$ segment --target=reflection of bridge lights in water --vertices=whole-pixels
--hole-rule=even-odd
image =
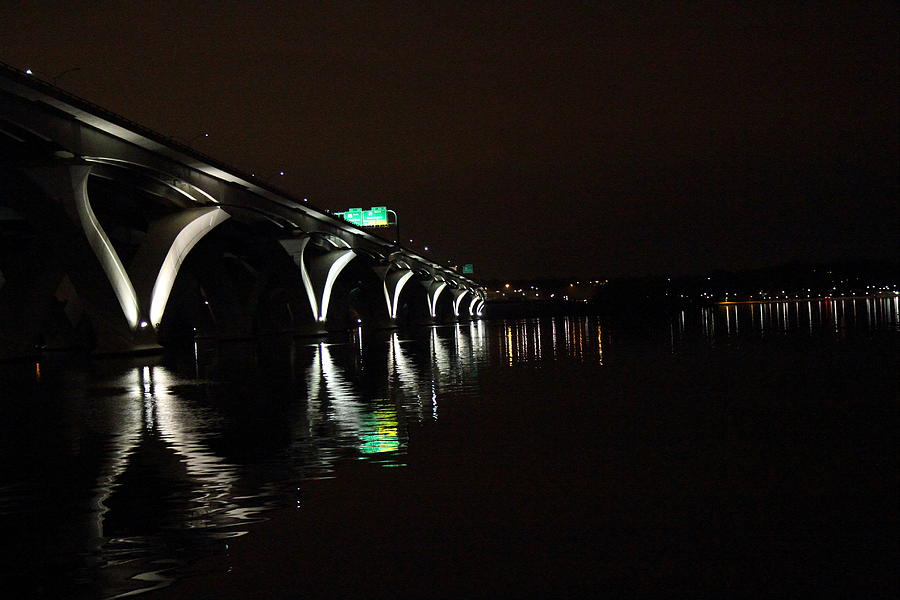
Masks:
[[[602,328],[599,322],[595,323],[592,317],[584,317],[562,317],[561,328],[558,322],[560,318],[552,318],[546,331],[550,339],[546,342],[554,358],[565,355],[581,360],[588,360],[596,356],[602,365],[603,351]],[[499,349],[504,363],[509,367],[515,364],[543,360],[545,324],[540,318],[504,323],[498,337],[493,338],[499,342]]]
[[[432,382],[432,393],[431,397],[432,405],[432,419],[437,421],[438,417],[438,410],[437,393],[436,386]]]
[[[417,398],[421,398],[421,391],[417,371],[410,361],[407,353],[403,348],[397,332],[393,332],[390,337],[388,357],[389,365],[389,385],[395,389],[408,393],[412,396]]]
[[[601,366],[603,363],[603,354],[602,333],[602,329],[600,324],[598,321],[597,327],[598,361]]]
[[[231,518],[245,517],[229,510],[231,490],[236,479],[236,467],[227,463],[208,448],[197,432],[202,429],[201,422],[209,419],[210,415],[196,407],[190,407],[170,390],[178,381],[163,367],[144,367],[142,374],[148,374],[144,388],[151,390],[148,399],[156,418],[145,423],[145,428],[150,431],[151,423],[159,435],[176,454],[180,455],[188,475],[194,481],[196,492],[191,501],[196,504],[190,526],[202,526],[210,516],[220,513]]]
[[[162,440],[164,449],[177,457],[184,470],[183,474],[170,476],[184,478],[189,485],[184,499],[191,509],[179,515],[179,527],[189,529],[229,524],[252,517],[259,509],[244,509],[234,506],[232,496],[237,469],[215,454],[206,446],[202,432],[211,419],[207,411],[190,405],[171,391],[178,382],[163,366],[143,366],[129,371],[118,383],[130,391],[124,401],[114,404],[112,418],[107,424],[113,427],[105,463],[100,469],[91,505],[95,515],[94,538],[100,544],[104,544],[106,521],[121,522],[124,512],[110,513],[111,499],[126,482],[123,477],[133,461],[158,461],[155,451],[146,451],[144,444],[150,443],[149,448],[157,447],[153,440]],[[216,535],[239,536],[244,532],[230,532]],[[108,540],[112,543],[119,543],[123,540]],[[177,483],[182,490],[184,483]]]
[[[586,356],[591,337],[589,334],[587,318],[580,318],[577,327],[577,358],[584,360]]]
[[[362,427],[363,408],[359,398],[334,361],[328,343],[318,343],[308,377],[308,395],[311,414],[309,422],[331,421],[347,434],[358,435]]]
[[[557,320],[554,316],[551,321],[551,331],[553,354],[554,358],[558,356],[558,352],[557,337],[558,337],[557,330]]]
[[[90,507],[95,517],[92,524],[93,532],[92,538],[100,543],[104,537],[104,518],[108,511],[107,502],[120,476],[124,473],[129,460],[140,439],[142,427],[142,406],[134,402],[123,402],[116,406],[117,412],[112,417],[115,434],[110,437],[110,445],[95,486],[96,495],[91,500]],[[137,398],[143,399],[142,370],[136,370],[129,373],[116,382],[127,389],[137,389]]]
[[[741,333],[740,323],[741,313],[745,312],[745,333],[754,331],[760,333],[776,331],[782,333],[803,329],[809,332],[826,329],[833,333],[840,334],[849,328],[865,323],[871,331],[898,323],[895,307],[898,298],[854,298],[787,300],[735,303],[725,306],[711,319],[707,320],[704,314],[705,309],[700,309],[701,325],[710,338],[714,335],[717,321],[724,325],[728,334],[737,335]]]
[[[443,340],[439,337],[437,328],[432,328],[430,338],[430,347],[432,359],[431,376],[431,392],[432,414],[436,419],[437,411],[437,401],[436,390],[438,385],[445,386],[449,384],[452,370],[451,354],[447,347],[449,341],[445,339]],[[454,340],[455,352],[451,353],[459,360],[460,355],[459,350],[459,341],[456,336],[455,331]]]
[[[154,393],[153,377],[149,366],[144,366],[141,372],[141,383],[143,391],[144,425],[146,430],[152,430],[156,428],[156,403]]]
[[[483,352],[484,348],[485,334],[485,327],[483,322],[481,320],[470,323],[470,336],[471,336],[473,352]]]
[[[328,343],[317,344],[307,376],[308,394],[308,421],[312,431],[319,424],[329,423],[340,431],[341,445],[356,447],[363,456],[399,451],[403,446],[400,432],[400,418],[394,394],[407,395],[417,398],[421,396],[416,372],[402,346],[395,331],[388,340],[387,371],[388,388],[394,391],[389,398],[376,399],[374,407],[364,402],[335,359]]]

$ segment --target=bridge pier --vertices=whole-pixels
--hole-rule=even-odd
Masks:
[[[158,331],[174,283],[182,264],[193,247],[215,227],[229,218],[228,214],[219,207],[204,207],[183,210],[160,218],[150,224],[147,234],[147,240],[139,249],[129,270],[131,276],[135,282],[136,294],[140,306],[144,307],[150,324]]]
[[[341,272],[355,256],[355,252],[349,248],[340,248],[330,251],[318,256],[307,256],[306,250],[310,240],[310,236],[299,238],[290,238],[279,240],[281,245],[299,268],[313,318],[313,324],[310,331],[303,333],[316,334],[326,334],[326,324],[333,286]]]
[[[0,357],[32,355],[41,348],[85,348],[102,354],[153,349],[194,336],[245,337],[260,333],[318,334],[355,325],[360,318],[368,328],[428,323],[454,314],[457,319],[477,313],[477,284],[457,272],[350,223],[187,148],[159,134],[65,93],[18,71],[0,65],[0,122],[4,135],[0,150],[0,243]],[[425,288],[407,285],[411,279],[419,279]]]
[[[381,276],[383,280],[384,297],[390,326],[396,326],[396,322],[398,314],[398,303],[403,289],[413,275],[413,271],[407,268],[399,267],[393,265],[389,265],[385,267],[377,267],[376,270]]]
[[[478,316],[477,308],[478,304],[482,299],[475,295],[469,303],[469,316],[470,318]]]
[[[466,288],[451,288],[450,292],[453,298],[453,305],[454,319],[459,320],[465,316],[463,305],[463,301],[466,295],[471,294]]]
[[[421,281],[422,285],[426,288],[428,308],[432,322],[436,321],[437,317],[437,303],[441,294],[448,286],[446,281],[431,280],[429,281]]]
[[[94,352],[125,352],[157,347],[155,335],[142,312],[130,279],[111,242],[94,214],[87,191],[87,182],[91,167],[81,161],[60,161],[55,164],[26,167],[19,169],[42,193],[44,200],[23,208],[27,220],[40,231],[40,245],[48,247],[49,252],[43,252],[39,269],[58,267],[63,279],[56,291],[57,300],[69,307],[68,316],[89,318]],[[45,303],[47,282],[31,290],[29,302]]]

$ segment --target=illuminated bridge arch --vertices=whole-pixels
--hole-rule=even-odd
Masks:
[[[479,312],[477,284],[443,265],[288,194],[157,133],[9,67],[0,64],[0,194],[35,200],[18,203],[0,225],[0,235],[20,245],[17,255],[30,271],[0,257],[0,333],[13,337],[13,355],[43,341],[37,331],[48,311],[64,312],[74,329],[85,327],[89,347],[105,353],[158,347],[165,331],[200,331],[209,319],[209,331],[242,333],[298,327],[312,334],[349,325],[353,317],[375,327],[392,327],[416,315],[431,321],[465,318]],[[0,198],[0,204],[18,202]]]

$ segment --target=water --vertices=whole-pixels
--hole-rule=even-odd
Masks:
[[[239,344],[198,346],[180,356],[91,361],[65,356],[0,366],[0,513],[3,586],[20,597],[49,598],[241,598],[553,595],[599,589],[633,593],[689,594],[743,592],[794,595],[829,590],[851,595],[892,595],[897,589],[897,501],[898,299],[881,299],[729,305],[678,314],[671,321],[609,322],[590,317],[481,322],[395,333],[356,332],[324,341],[271,339]]]

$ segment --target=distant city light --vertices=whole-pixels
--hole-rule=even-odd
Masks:
[[[26,69],[25,70],[25,74],[32,75],[33,73],[32,69],[28,68]]]

